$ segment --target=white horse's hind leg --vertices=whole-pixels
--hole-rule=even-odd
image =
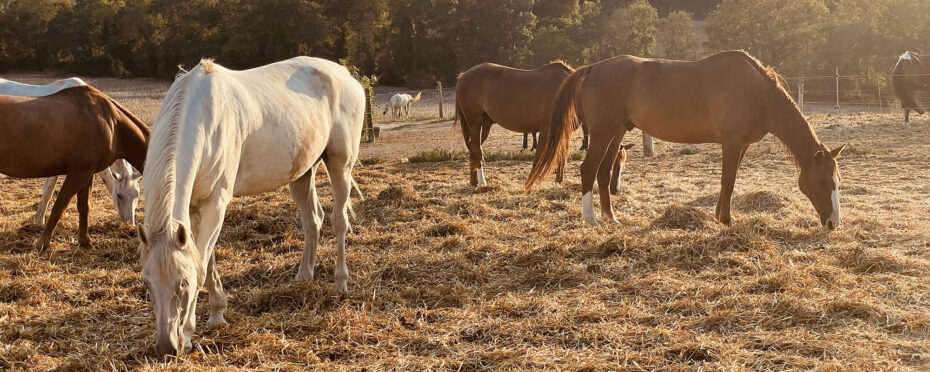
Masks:
[[[215,250],[210,258],[207,268],[206,279],[205,285],[209,295],[210,316],[207,322],[207,326],[228,324],[223,316],[228,305],[226,295],[219,275],[216,269],[215,256]]]
[[[352,179],[351,175],[353,159],[348,156],[330,156],[325,162],[331,179],[333,198],[333,217],[332,221],[337,243],[337,253],[334,276],[335,282],[335,291],[346,292],[349,273],[345,259],[346,236],[348,229],[348,206]]]
[[[41,198],[37,206],[36,214],[34,218],[34,222],[41,225],[45,223],[45,213],[51,198],[54,192],[54,189],[57,182],[58,177],[56,176],[46,178],[43,186],[43,190]]]
[[[292,196],[299,208],[304,239],[304,249],[295,279],[299,281],[313,279],[316,262],[317,249],[319,242],[320,231],[323,219],[323,211],[315,187],[315,175],[317,168],[313,167],[308,173],[291,183],[289,187]]]

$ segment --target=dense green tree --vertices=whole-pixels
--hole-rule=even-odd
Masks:
[[[658,20],[658,12],[645,0],[636,0],[628,5],[612,12],[609,18],[609,22],[606,28],[604,43],[605,58],[623,54],[628,54],[647,57],[653,56],[656,43],[656,35]]]
[[[58,14],[59,10],[70,8],[70,2],[66,0],[31,0],[29,1],[20,1],[8,2],[0,19],[0,69],[10,68],[41,69],[45,67],[49,57],[46,41],[46,35],[49,22]]]
[[[829,14],[828,9],[822,0],[724,0],[710,16],[706,28],[708,39],[707,46],[710,52],[737,49],[743,49],[760,58],[766,63],[774,66],[784,73],[797,74],[804,73],[815,49],[823,44],[826,21]]]
[[[697,48],[697,38],[695,34],[694,27],[690,14],[683,11],[676,11],[671,13],[659,22],[656,38],[661,50],[660,56],[664,58],[686,60],[692,60],[696,58]]]

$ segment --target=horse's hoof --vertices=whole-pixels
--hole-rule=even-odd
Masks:
[[[907,122],[903,122],[902,125],[903,126],[905,127],[908,126],[909,123]]]
[[[726,226],[731,226],[731,218],[728,216],[724,217],[719,217],[718,219],[720,223]]]
[[[309,281],[314,279],[314,273],[311,269],[311,271],[299,271],[295,277],[295,281],[299,282],[302,281]]]
[[[583,218],[586,223],[593,227],[600,227],[601,225],[593,215],[591,216],[584,216]]]
[[[79,239],[79,247],[82,248],[92,248],[92,245],[90,240],[89,239],[85,240],[83,239]]]
[[[620,224],[620,222],[613,216],[611,216],[603,215],[602,218],[607,224]]]
[[[35,245],[35,249],[40,252],[46,250],[44,249],[50,248],[50,241],[48,240],[44,240],[40,238],[36,243]]]
[[[45,223],[45,221],[43,217],[41,216],[36,216],[34,219],[34,223],[37,225],[44,225]]]
[[[617,195],[619,193],[619,189],[617,188],[611,188],[609,191],[610,194],[613,195]]]
[[[347,291],[347,280],[341,280],[337,279],[334,284],[334,290],[338,293],[346,293]]]
[[[206,323],[207,327],[227,326],[228,324],[224,317],[223,313],[212,313]]]

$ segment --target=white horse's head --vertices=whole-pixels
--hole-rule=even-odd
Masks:
[[[140,244],[139,254],[142,261],[142,278],[149,292],[156,320],[156,350],[159,356],[180,354],[191,345],[190,337],[194,327],[197,295],[198,289],[205,278],[200,255],[186,227],[179,221],[172,219],[169,224],[158,232],[150,232],[143,224],[138,225],[138,233]]]
[[[127,223],[135,224],[135,211],[137,207],[140,193],[140,186],[139,181],[141,174],[133,171],[127,160],[119,159],[108,170],[112,179],[111,197],[116,206],[121,220]]]

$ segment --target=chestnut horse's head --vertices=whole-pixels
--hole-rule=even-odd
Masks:
[[[799,178],[799,188],[809,198],[819,215],[822,224],[831,230],[839,226],[841,220],[839,194],[839,184],[840,180],[837,159],[846,145],[830,150],[823,145],[811,158],[801,162],[802,167]]]

